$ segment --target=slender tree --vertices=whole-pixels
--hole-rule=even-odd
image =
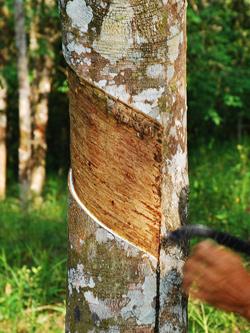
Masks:
[[[29,77],[28,62],[27,47],[25,27],[25,13],[23,0],[15,0],[14,6],[15,14],[15,35],[17,51],[18,78],[19,94],[19,132],[20,136],[19,147],[19,171],[20,193],[20,197],[23,203],[29,199],[30,193],[30,182],[31,160],[32,155],[31,142],[32,137],[31,122],[30,88]]]
[[[33,69],[34,77],[31,88],[32,92],[32,106],[33,112],[32,131],[33,135],[32,146],[32,160],[31,183],[30,188],[34,199],[41,199],[42,191],[44,186],[46,174],[46,156],[47,150],[46,133],[48,121],[49,107],[49,95],[51,91],[51,87],[53,62],[51,55],[53,49],[53,45],[49,33],[53,32],[53,27],[49,26],[50,32],[47,25],[42,24],[42,21],[45,16],[44,10],[48,9],[53,10],[54,3],[48,0],[42,1],[38,0],[29,4],[32,6],[33,12],[30,28],[30,53],[33,59],[32,65]],[[47,46],[46,53],[43,49],[43,43]],[[49,20],[46,24],[50,24]]]
[[[51,91],[51,72],[53,63],[50,56],[46,56],[39,59],[41,61],[36,68],[37,75],[36,80],[36,84],[34,88],[36,89],[36,94],[33,94],[36,98],[34,105],[33,130],[32,161],[31,184],[31,191],[33,196],[37,197],[41,197],[45,181],[46,171],[46,155],[47,151],[46,132],[48,121],[48,117],[49,107],[48,102],[49,94]]]
[[[187,332],[185,296],[181,292],[182,268],[185,258],[185,248],[172,244],[162,244],[161,239],[167,231],[175,229],[186,222],[187,194],[188,179],[187,173],[186,124],[186,77],[185,73],[186,55],[186,2],[175,0],[106,0],[102,1],[88,0],[60,1],[63,35],[63,52],[69,68],[71,139],[71,161],[72,169],[69,175],[69,186],[70,190],[68,284],[66,332]]]
[[[4,78],[0,74],[0,200],[4,200],[6,193],[6,179],[7,175],[6,171],[7,155],[6,138],[7,126],[7,84]]]

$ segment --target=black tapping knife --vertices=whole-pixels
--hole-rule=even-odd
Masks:
[[[167,234],[164,239],[165,241],[169,240],[177,243],[184,240],[189,240],[195,237],[210,238],[214,240],[218,243],[222,245],[230,248],[233,250],[246,254],[250,257],[250,242],[247,242],[241,239],[224,232],[217,231],[210,228],[206,226],[200,225],[187,225]]]

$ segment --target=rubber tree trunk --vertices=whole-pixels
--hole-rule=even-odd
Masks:
[[[188,177],[187,171],[186,124],[186,1],[134,0],[116,0],[110,1],[78,0],[60,1],[63,35],[63,52],[69,68],[71,139],[71,159],[72,169],[69,176],[70,199],[69,222],[68,294],[67,299],[66,332],[187,332],[186,300],[181,291],[182,269],[185,258],[185,248],[172,244],[162,244],[161,239],[167,231],[175,229],[186,222]]]
[[[51,91],[51,87],[53,64],[53,60],[51,56],[53,52],[53,45],[47,30],[49,26],[41,24],[46,10],[52,11],[53,9],[54,3],[48,0],[42,1],[38,0],[29,4],[34,11],[29,33],[30,35],[30,42],[29,46],[30,50],[33,55],[33,70],[35,78],[32,83],[32,110],[33,115],[32,124],[33,126],[32,155],[31,185],[30,186],[33,199],[33,203],[41,204],[42,198],[42,193],[44,186],[46,175],[46,161],[47,147],[46,132],[48,123],[49,109],[49,95]],[[41,54],[40,45],[45,39],[47,43],[46,53]],[[54,29],[50,27],[50,34],[55,33]]]
[[[6,170],[7,162],[7,148],[6,144],[7,122],[7,84],[5,80],[1,75],[0,78],[0,200],[1,200],[5,199],[6,191],[6,182],[7,174]]]
[[[47,149],[46,132],[48,121],[49,106],[48,104],[49,94],[51,91],[51,78],[50,74],[52,69],[52,59],[47,55],[42,58],[37,59],[42,61],[43,67],[39,63],[37,69],[37,79],[35,85],[34,90],[36,90],[36,94],[37,99],[35,101],[34,108],[33,131],[33,144],[32,155],[33,163],[31,175],[31,188],[32,196],[37,199],[41,198],[42,193],[45,181],[46,173],[46,157]]]
[[[30,182],[31,160],[31,140],[32,138],[31,121],[30,88],[28,66],[28,61],[26,37],[25,26],[25,14],[24,5],[22,0],[15,0],[14,6],[15,16],[15,35],[17,50],[17,56],[19,101],[19,132],[20,136],[19,143],[19,171],[20,193],[21,202],[25,203],[29,199],[30,193]]]

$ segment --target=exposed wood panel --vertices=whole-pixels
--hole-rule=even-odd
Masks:
[[[158,256],[161,216],[161,200],[160,196],[162,155],[162,129],[160,124],[140,112],[135,110],[106,94],[99,89],[87,83],[79,80],[74,73],[70,70],[69,80],[71,88],[70,103],[71,129],[71,150],[73,173],[76,191],[80,198],[89,210],[103,223],[109,228],[142,249],[156,257]]]

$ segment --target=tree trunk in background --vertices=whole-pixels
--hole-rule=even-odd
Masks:
[[[71,138],[71,159],[72,169],[69,176],[70,199],[69,224],[68,294],[67,299],[66,332],[187,332],[186,297],[181,293],[182,271],[186,249],[172,244],[161,244],[161,238],[166,232],[177,228],[186,222],[188,177],[187,171],[186,124],[186,2],[174,0],[118,0],[108,1],[60,0],[63,34],[63,52],[69,67]]]
[[[51,7],[52,3],[48,1],[37,1],[32,3],[34,13],[30,29],[30,50],[34,58],[33,65],[35,77],[32,83],[32,95],[33,123],[32,157],[31,186],[32,197],[37,201],[42,199],[42,193],[46,176],[46,155],[47,151],[46,132],[48,122],[49,106],[49,95],[51,91],[51,83],[52,77],[51,73],[53,65],[53,61],[50,54],[52,46],[52,41],[48,46],[45,54],[40,54],[45,52],[39,52],[39,44],[38,39],[44,38],[50,40],[50,36],[48,36],[48,31],[46,31],[46,27],[41,23],[41,19],[44,15],[44,10],[45,6]]]
[[[47,147],[46,136],[46,132],[48,121],[48,102],[49,94],[51,90],[51,80],[52,60],[49,56],[45,56],[40,59],[37,70],[37,78],[36,82],[37,84],[35,87],[37,95],[37,99],[34,106],[33,133],[32,165],[31,180],[31,191],[33,196],[37,197],[41,197],[46,175],[46,157]]]
[[[7,84],[2,76],[0,76],[0,200],[1,200],[5,199],[6,191],[6,181],[7,175],[6,171],[7,159],[6,135],[7,129]]]
[[[30,178],[32,149],[31,148],[32,133],[31,128],[31,117],[30,94],[30,90],[28,66],[27,46],[26,42],[25,23],[25,14],[23,2],[22,0],[15,0],[15,34],[17,50],[18,79],[19,89],[19,130],[20,134],[19,149],[19,171],[20,193],[21,201],[24,203],[30,198]]]

